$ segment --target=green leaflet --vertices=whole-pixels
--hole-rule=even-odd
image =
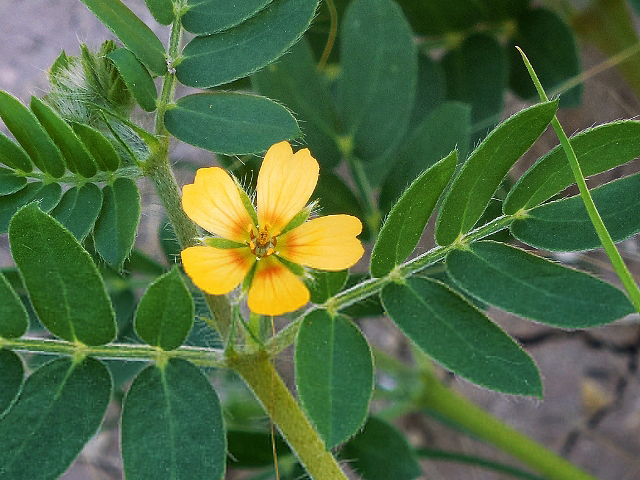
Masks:
[[[7,338],[17,338],[22,336],[27,330],[29,322],[28,314],[21,300],[3,274],[0,271],[0,337]]]
[[[417,80],[417,52],[412,32],[400,8],[390,0],[354,0],[349,5],[342,22],[340,59],[342,71],[338,85],[340,113],[346,135],[353,141],[355,154],[363,161],[370,161],[394,149],[404,135],[412,111]]]
[[[27,181],[26,177],[20,176],[15,174],[13,170],[7,169],[0,166],[0,196],[8,195],[17,192],[23,188],[27,185]]]
[[[498,123],[503,107],[503,99],[506,88],[508,66],[504,49],[494,36],[483,33],[479,33],[468,36],[459,47],[448,52],[441,61],[441,65],[445,74],[447,99],[459,101],[471,105],[472,139],[474,143],[483,138],[487,130]]]
[[[181,61],[176,67],[176,74],[179,81],[186,85],[199,88],[207,88],[227,83],[250,74],[274,61],[286,52],[302,35],[308,28],[317,8],[318,0],[273,0],[268,6],[249,19],[234,27],[214,35],[196,37],[183,49]]]
[[[180,478],[222,480],[225,472],[226,441],[221,408],[218,398],[209,381],[197,367],[187,361],[179,359],[170,359],[162,369],[154,365],[149,366],[136,377],[127,394],[123,405],[121,442],[125,476],[128,480],[171,479]]]
[[[516,238],[529,245],[552,251],[579,251],[600,248],[600,241],[592,224],[580,195],[547,203],[529,210],[525,218],[515,220],[511,225],[511,232]],[[640,231],[640,174],[635,174],[606,184],[591,191],[592,197],[599,213],[614,242],[620,241]]]
[[[28,154],[33,162],[42,172],[47,173],[56,178],[63,177],[65,170],[65,163],[61,153],[33,113],[26,108],[19,100],[6,92],[0,91],[0,117],[19,143]]]
[[[267,431],[227,430],[228,454],[227,463],[235,468],[262,468],[273,466],[274,458],[274,447],[271,434]],[[281,436],[276,434],[275,439],[275,446],[278,456],[282,456],[291,455],[291,451]]]
[[[125,5],[119,0],[81,0],[96,16],[103,23],[113,32],[128,49],[132,51],[141,62],[151,71],[157,75],[163,75],[167,70],[164,47],[158,38],[148,26],[141,20]]]
[[[3,447],[0,451],[0,478],[16,480],[50,479],[60,477],[75,459],[84,446],[97,431],[110,400],[112,387],[110,375],[105,365],[91,357],[75,364],[70,358],[59,358],[41,367],[28,377],[16,402],[4,417],[0,418],[0,443]]]
[[[408,188],[391,210],[382,228],[372,251],[370,268],[372,277],[381,277],[386,275],[407,258],[415,248],[434,209],[438,200],[454,173],[457,163],[457,154],[455,150],[446,157],[421,174]]]
[[[542,388],[540,376],[535,364],[528,354],[521,349],[517,343],[480,311],[458,294],[441,283],[420,277],[413,277],[405,280],[402,284],[392,283],[383,288],[381,295],[383,305],[388,315],[409,338],[425,353],[448,369],[474,383],[487,388],[511,394],[541,396]]]
[[[255,95],[238,93],[218,92],[188,95],[178,100],[173,108],[167,109],[164,119],[167,130],[173,135],[184,142],[212,151],[230,155],[264,152],[273,144],[283,140],[297,137],[301,134],[296,120],[286,108],[269,99]]]
[[[101,212],[95,224],[93,233],[96,250],[107,263],[116,268],[120,268],[133,247],[139,221],[141,208],[139,191],[134,181],[128,178],[120,177],[115,180],[112,185],[108,185],[103,188],[103,200]]]
[[[339,271],[316,271],[312,272],[312,278],[305,281],[311,296],[310,300],[314,303],[321,304],[325,302],[330,298],[342,290],[349,276],[349,271],[347,269]]]
[[[394,427],[381,419],[372,416],[367,421],[363,429],[343,447],[340,453],[341,458],[347,460],[366,480],[412,480],[418,478],[422,473],[422,469],[413,450],[402,433]]]
[[[467,157],[470,141],[470,109],[468,105],[457,102],[445,102],[434,109],[407,137],[392,162],[385,158],[385,165],[376,164],[376,168],[384,171],[386,175],[380,191],[379,205],[382,211],[387,213],[409,185],[425,170],[429,168],[446,156],[454,149],[458,151],[458,161],[463,162]]]
[[[514,46],[518,45],[527,56],[540,80],[543,87],[548,93],[565,82],[576,77],[581,73],[580,60],[576,43],[573,33],[557,14],[544,8],[536,8],[525,11],[517,20],[517,30],[515,35],[511,38],[507,49],[510,61],[509,72],[509,86],[519,96],[526,99],[537,98],[538,94],[520,54]],[[582,92],[582,83],[562,94],[559,104],[563,107],[579,106]]]
[[[443,201],[437,221],[435,234],[437,242],[441,245],[450,245],[461,235],[470,231],[481,217],[496,190],[512,166],[528,149],[546,128],[553,117],[557,108],[557,100],[535,105],[519,112],[508,119],[493,130],[472,153],[453,182]]]
[[[408,12],[411,23],[416,33],[427,35],[443,35],[458,32],[471,30],[479,23],[496,24],[519,15],[529,4],[529,0],[475,0],[471,2],[467,0],[430,0],[426,2],[411,0],[399,0],[399,4]]]
[[[157,91],[153,80],[147,69],[143,65],[129,49],[121,48],[113,51],[106,56],[114,62],[128,89],[142,109],[148,112],[152,112],[156,109]]]
[[[102,204],[102,192],[96,184],[88,183],[80,187],[73,187],[66,191],[62,197],[58,205],[51,211],[51,215],[55,218],[71,232],[78,240],[82,240],[91,232],[101,210]]]
[[[373,386],[373,363],[370,348],[365,338],[356,325],[343,316],[332,317],[326,310],[316,310],[306,316],[300,328],[297,339],[295,357],[297,389],[302,403],[312,422],[323,439],[328,450],[338,445],[356,433],[364,422],[367,415]]]
[[[293,111],[300,125],[305,143],[321,166],[328,169],[336,166],[342,158],[336,142],[337,136],[337,118],[328,87],[316,67],[314,58],[306,40],[302,39],[292,47],[287,53],[276,62],[252,75],[252,84],[261,94],[278,101]]]
[[[59,337],[70,342],[79,342],[89,345],[103,345],[114,339],[116,334],[116,327],[114,314],[101,277],[90,256],[68,230],[51,217],[39,210],[36,203],[31,203],[17,212],[12,219],[9,228],[9,240],[13,257],[23,279],[34,309],[38,317],[50,332]]]
[[[159,347],[164,350],[172,350],[179,347],[185,341],[194,322],[194,306],[192,297],[182,279],[179,268],[175,266],[170,272],[158,278],[147,290],[141,299],[136,312],[134,323],[136,332],[142,340],[150,345]]]
[[[481,241],[471,245],[466,249],[452,251],[446,258],[447,271],[453,280],[467,292],[485,302],[521,316],[543,323],[564,328],[586,328],[609,323],[635,311],[632,305],[622,291],[607,283],[588,274],[571,269],[505,244],[489,241]]]
[[[172,23],[175,18],[173,10],[173,0],[145,0],[147,7],[157,22],[163,25],[168,25]]]
[[[61,187],[59,183],[52,183],[45,185],[40,182],[30,182],[22,189],[10,195],[0,196],[0,233],[7,233],[10,221],[13,215],[23,206],[31,202],[37,202],[41,210],[47,212],[54,208],[58,203],[62,194]]]
[[[0,163],[12,168],[21,170],[27,173],[31,172],[33,169],[33,165],[30,158],[23,148],[8,138],[7,136],[0,132]]]
[[[187,4],[188,8],[182,17],[182,26],[188,31],[197,35],[207,35],[225,30],[235,26],[253,16],[269,4],[273,0],[243,0],[241,3],[234,0],[187,0]]]
[[[582,131],[570,138],[571,145],[575,152],[584,176],[588,177],[608,170],[628,162],[640,155],[640,122],[633,120],[623,120],[602,125]],[[512,215],[522,208],[527,209],[535,207],[575,182],[575,178],[571,170],[563,148],[559,144],[530,167],[511,189],[503,205],[504,214]]]
[[[92,156],[99,170],[111,172],[116,171],[120,163],[120,159],[115,149],[109,140],[100,132],[89,125],[73,122],[72,125],[74,131],[82,141]]]
[[[4,415],[19,394],[23,384],[25,372],[22,361],[18,355],[11,351],[4,349],[0,349],[0,371],[3,373],[0,376],[0,419]]]
[[[69,124],[64,120],[50,107],[37,98],[32,95],[31,100],[30,107],[34,114],[51,137],[61,152],[66,162],[68,168],[71,172],[78,173],[86,178],[93,177],[97,171],[96,163],[94,159],[82,142],[75,133]]]

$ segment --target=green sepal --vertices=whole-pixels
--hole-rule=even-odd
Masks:
[[[290,231],[306,222],[314,209],[315,209],[318,203],[314,202],[304,208],[294,216],[282,230],[279,235],[285,234]]]
[[[287,268],[293,273],[298,276],[304,278],[309,276],[307,271],[304,267],[300,265],[290,261],[276,254],[277,259]]]
[[[251,218],[254,226],[258,226],[258,217],[253,203],[246,191],[234,175],[233,179],[236,184],[241,200],[247,212]]]
[[[252,265],[249,271],[243,280],[242,286],[242,290],[243,292],[247,292],[251,286],[253,279],[255,275],[258,263],[256,260]]]
[[[248,248],[246,243],[237,242],[230,240],[218,237],[207,237],[204,239],[204,243],[209,246],[216,248],[224,249],[243,248]]]

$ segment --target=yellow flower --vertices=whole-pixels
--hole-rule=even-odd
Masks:
[[[298,309],[309,301],[310,293],[298,275],[304,272],[301,266],[315,269],[336,271],[348,268],[357,262],[365,251],[356,236],[363,230],[360,220],[350,215],[332,215],[308,220],[311,209],[307,204],[317,184],[319,165],[306,148],[294,153],[288,142],[281,142],[272,146],[266,153],[257,179],[257,210],[253,206],[247,195],[226,171],[218,167],[198,169],[193,183],[183,187],[182,205],[185,212],[194,222],[215,236],[205,241],[206,245],[187,247],[181,255],[185,271],[199,288],[208,293],[218,295],[227,294],[241,284],[248,288],[248,305],[252,311],[265,315],[278,315]]]

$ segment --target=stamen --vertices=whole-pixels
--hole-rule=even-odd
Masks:
[[[258,228],[257,235],[254,228],[251,229],[250,234],[250,240],[248,244],[252,253],[259,258],[267,257],[275,252],[275,247],[277,243],[277,237],[272,237],[269,233],[269,224]]]

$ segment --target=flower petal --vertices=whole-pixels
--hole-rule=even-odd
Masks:
[[[242,282],[256,260],[248,248],[238,248],[222,249],[206,246],[195,246],[187,248],[180,253],[185,271],[197,287],[209,294],[220,295],[229,293]]]
[[[307,288],[301,280],[273,256],[261,258],[258,264],[248,295],[248,306],[253,312],[264,315],[281,315],[285,313],[294,311],[303,306],[310,300],[310,294]]]
[[[332,215],[313,219],[297,227],[278,238],[277,251],[279,255],[292,262],[309,267],[324,270],[340,270],[351,267],[360,259],[364,252],[361,242],[355,237],[362,231],[362,224],[358,218],[348,215]]]
[[[311,155],[308,149],[302,149],[293,154],[291,146],[286,141],[275,144],[267,151],[258,176],[257,185],[257,202],[258,218],[260,226],[269,225],[274,235],[278,234],[298,212],[304,208],[316,187],[319,173],[319,164]]]
[[[236,184],[229,174],[219,167],[210,167],[197,170],[194,183],[183,186],[182,206],[187,216],[204,229],[211,233],[230,240],[243,243],[249,240],[249,228],[253,222],[242,201]]]

